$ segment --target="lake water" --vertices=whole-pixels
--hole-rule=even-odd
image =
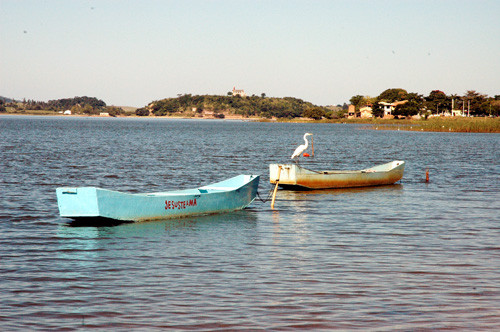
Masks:
[[[500,134],[437,133],[363,130],[360,126],[344,124],[305,124],[194,120],[0,116],[0,331],[46,330],[55,331],[90,330],[292,330],[296,329],[357,330],[500,330]],[[95,186],[129,192],[149,192],[195,187],[240,174],[261,174],[260,195],[265,197],[270,190],[268,164],[287,161],[306,131],[314,134],[315,158],[303,158],[302,164],[313,169],[359,169],[394,160],[406,160],[405,174],[400,184],[373,188],[300,192],[279,190],[275,208],[256,200],[247,210],[226,214],[166,221],[126,224],[113,227],[71,227],[58,213],[55,188],[61,186]],[[430,182],[425,184],[425,168],[429,168]]]

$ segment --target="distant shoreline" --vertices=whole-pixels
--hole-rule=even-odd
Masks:
[[[431,118],[426,120],[390,119],[329,119],[315,120],[307,118],[283,119],[272,119],[257,117],[246,117],[239,115],[227,115],[223,118],[187,116],[181,114],[165,116],[139,116],[133,114],[129,115],[119,115],[114,118],[149,119],[174,119],[197,120],[215,120],[259,122],[294,123],[309,123],[313,124],[317,123],[358,124],[364,124],[367,126],[362,129],[371,130],[415,131],[432,132],[488,133],[500,133],[500,117],[494,118],[483,117],[481,118],[443,117]],[[43,112],[13,113],[15,112],[0,113],[0,115],[39,116],[73,117],[104,118],[113,118],[115,117],[109,116],[78,114],[65,115],[58,113]]]
[[[17,115],[20,116],[38,116],[61,117],[68,117],[66,118],[75,117],[100,118],[140,118],[149,119],[147,118],[156,119],[177,119],[210,120],[235,120],[252,121],[256,121],[267,120],[259,117],[246,117],[238,115],[227,115],[223,118],[207,117],[195,117],[183,115],[176,115],[154,116],[139,116],[134,114],[126,115],[119,115],[115,116],[91,114],[92,115],[84,114],[65,114],[40,111],[42,112],[10,112],[0,113],[0,115],[4,115],[13,116]],[[266,119],[270,121],[272,120]]]

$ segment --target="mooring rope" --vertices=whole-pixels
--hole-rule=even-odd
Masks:
[[[263,203],[264,203],[268,202],[271,198],[273,194],[273,189],[270,189],[268,194],[266,198],[264,200],[261,196],[258,190],[257,192],[257,196],[259,200]]]

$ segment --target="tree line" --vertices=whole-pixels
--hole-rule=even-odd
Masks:
[[[177,113],[196,115],[201,115],[205,112],[211,112],[214,117],[222,118],[226,114],[235,114],[247,117],[253,116],[265,118],[276,118],[289,119],[304,117],[318,120],[323,118],[331,119],[344,117],[347,110],[347,105],[332,107],[318,106],[304,100],[292,97],[277,98],[273,97],[267,97],[264,93],[259,96],[255,95],[244,97],[228,92],[227,96],[219,95],[199,95],[183,94],[173,98],[167,98],[151,102],[148,106],[136,110],[136,116],[146,116],[152,114],[156,116],[171,115]],[[374,116],[383,117],[383,108],[381,102],[392,103],[400,101],[406,101],[398,104],[392,112],[395,117],[406,117],[419,114],[423,116],[448,112],[452,109],[464,110],[472,116],[500,116],[500,95],[490,97],[470,89],[463,95],[448,95],[439,90],[433,90],[426,96],[399,88],[385,90],[378,97],[373,97],[358,95],[353,96],[350,101],[357,111],[366,106],[370,107]],[[53,100],[47,102],[30,100],[16,101],[0,96],[0,112],[6,112],[6,108],[10,107],[15,110],[42,110],[58,112],[69,110],[74,114],[84,114],[91,115],[106,112],[113,116],[127,114],[121,107],[107,106],[105,102],[94,97],[83,96]]]
[[[451,94],[450,96],[439,90],[432,90],[427,97],[417,93],[410,93],[403,89],[402,88],[384,90],[378,97],[373,97],[358,95],[353,96],[349,101],[353,104],[358,112],[362,107],[369,106],[372,108],[372,114],[379,117],[383,117],[383,110],[381,102],[392,103],[400,101],[407,101],[397,105],[392,113],[395,117],[403,116],[401,117],[413,116],[419,114],[424,116],[434,114],[441,114],[455,110],[462,110],[473,116],[500,116],[500,95],[489,97],[474,90],[469,90],[463,96]]]
[[[199,114],[205,112],[209,112],[213,113],[214,117],[221,117],[223,113],[237,114],[245,117],[256,116],[264,118],[286,118],[290,119],[300,117],[307,117],[318,119],[329,116],[332,111],[324,107],[315,105],[297,98],[290,97],[278,98],[272,98],[266,97],[264,93],[259,96],[255,95],[244,97],[238,95],[232,96],[229,92],[227,96],[217,95],[198,95],[184,94],[174,98],[167,98],[151,102],[148,106],[137,110],[136,114],[140,116],[152,114],[157,116],[170,115],[176,113],[180,113],[193,112]]]
[[[80,96],[82,97],[66,98],[46,101],[39,101],[28,99],[29,100],[24,99],[21,101],[17,101],[10,99],[4,97],[0,98],[0,112],[6,112],[6,107],[10,107],[15,110],[27,111],[41,111],[39,110],[58,112],[63,112],[67,110],[71,110],[72,114],[78,114],[97,115],[103,112],[109,113],[112,116],[121,115],[126,114],[122,108],[113,106],[107,106],[103,100],[94,97]]]
[[[332,107],[319,106],[294,97],[274,98],[266,97],[265,94],[242,97],[238,95],[233,96],[230,91],[227,96],[217,95],[198,95],[184,94],[174,98],[167,98],[151,102],[148,106],[136,110],[136,115],[145,116],[152,114],[156,116],[171,115],[177,113],[196,113],[201,114],[207,111],[213,113],[213,117],[222,117],[226,114],[238,114],[246,117],[255,116],[265,118],[284,118],[289,119],[304,117],[318,120],[323,118],[331,119],[344,117],[347,110],[347,105]],[[381,102],[392,103],[400,101],[406,101],[396,106],[392,114],[397,117],[406,117],[419,114],[425,117],[434,114],[442,114],[446,112],[450,112],[452,108],[468,111],[471,116],[500,116],[500,95],[489,97],[473,90],[467,91],[465,95],[447,95],[439,90],[432,90],[427,97],[417,93],[410,93],[402,88],[384,90],[378,97],[371,97],[359,95],[354,96],[349,100],[358,112],[363,106],[370,106],[375,117],[383,117],[384,113]]]

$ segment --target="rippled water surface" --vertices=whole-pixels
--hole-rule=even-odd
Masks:
[[[457,329],[466,330],[500,330],[500,135],[374,131],[347,124],[295,124],[194,120],[33,117],[0,116],[0,330],[145,330],[290,330],[294,329],[395,330]],[[306,131],[314,133],[315,158],[301,161],[312,169],[359,169],[394,160],[406,160],[405,176],[399,184],[374,188],[299,192],[279,190],[275,210],[270,210],[270,203],[254,202],[248,209],[234,213],[166,221],[129,224],[112,227],[71,227],[58,213],[55,192],[57,186],[95,186],[129,192],[147,192],[196,187],[239,174],[262,174],[259,192],[264,198],[270,190],[268,163],[286,162]],[[430,171],[430,182],[425,184],[425,168]]]

